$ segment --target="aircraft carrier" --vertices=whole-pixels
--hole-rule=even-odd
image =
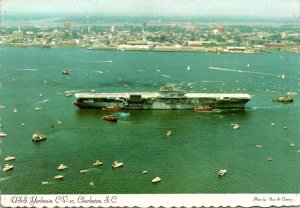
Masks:
[[[170,83],[160,88],[160,92],[130,92],[108,93],[75,93],[76,100],[72,103],[81,108],[100,108],[115,107],[127,110],[134,109],[132,110],[137,110],[174,109],[193,109],[199,106],[208,105],[215,109],[243,109],[245,105],[251,98],[250,94],[230,93],[186,93],[173,83]]]

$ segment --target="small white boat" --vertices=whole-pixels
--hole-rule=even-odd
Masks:
[[[234,124],[233,127],[233,129],[238,129],[240,126],[238,124]]]
[[[8,161],[15,160],[15,157],[11,156],[7,156],[5,159],[5,161]]]
[[[118,168],[123,166],[123,163],[121,162],[115,161],[112,166],[114,168]]]
[[[65,68],[62,72],[62,74],[66,75],[70,74],[70,71],[66,69]]]
[[[188,64],[187,68],[188,72],[190,70],[190,66]]]
[[[68,168],[66,165],[60,164],[57,169],[60,170],[64,170]]]
[[[53,178],[58,179],[63,179],[63,175],[57,175]]]
[[[92,186],[94,186],[94,182],[92,182],[88,183]]]
[[[101,166],[103,163],[101,161],[97,160],[95,160],[97,161],[92,164],[95,166]]]
[[[46,185],[50,183],[48,182],[42,182],[42,185]]]
[[[161,181],[161,178],[159,177],[155,177],[152,181],[152,183],[157,183]]]
[[[256,143],[256,147],[261,148],[262,146],[263,145],[257,144]]]
[[[13,169],[13,165],[6,164],[3,169],[4,173],[6,171],[12,170]]]
[[[144,174],[145,174],[149,171],[144,170],[146,171],[141,172]]]
[[[294,144],[292,143],[291,142],[290,147],[294,147]]]
[[[87,170],[81,170],[80,173],[87,173],[89,171]]]
[[[172,131],[168,131],[166,134],[167,136],[171,136],[172,135]]]
[[[0,137],[6,137],[7,135],[7,134],[1,131],[0,133]]]
[[[36,107],[35,110],[36,111],[40,111],[42,109],[40,107]]]
[[[32,140],[33,142],[37,142],[45,140],[47,138],[45,136],[37,133],[35,133],[34,135],[33,133]]]
[[[271,126],[275,126],[276,124],[275,123],[271,123]]]
[[[224,176],[227,172],[227,170],[225,169],[221,169],[218,174],[218,176]]]
[[[16,107],[15,109],[14,107],[13,112],[16,113],[17,111]]]

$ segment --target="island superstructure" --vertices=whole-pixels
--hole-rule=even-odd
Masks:
[[[170,83],[160,88],[160,92],[130,92],[108,93],[77,93],[74,95],[76,99],[74,103],[77,106],[81,108],[104,108],[113,106],[128,110],[133,109],[149,110],[162,109],[193,109],[198,106],[205,105],[209,105],[216,109],[243,109],[245,105],[251,98],[250,94],[216,93],[186,93],[178,87],[173,83]]]

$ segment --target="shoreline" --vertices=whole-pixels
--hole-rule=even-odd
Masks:
[[[261,49],[251,48],[245,48],[242,50],[229,50],[223,47],[195,47],[183,46],[179,47],[173,46],[156,46],[156,47],[144,45],[132,45],[108,46],[102,47],[93,46],[89,47],[82,45],[77,44],[71,45],[57,44],[53,45],[33,44],[19,43],[4,43],[0,45],[0,47],[3,46],[11,47],[28,48],[38,47],[47,49],[54,48],[76,47],[88,50],[109,51],[131,51],[154,52],[179,52],[210,53],[215,53],[219,54],[223,53],[240,54],[250,54],[271,53],[277,51],[281,51],[299,53],[300,51],[300,46],[296,46],[294,47],[290,46],[278,47],[270,47]]]

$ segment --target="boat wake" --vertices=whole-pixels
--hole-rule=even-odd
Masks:
[[[169,78],[171,78],[171,76],[163,74],[161,76]]]
[[[27,68],[23,69],[16,69],[14,70],[23,71],[37,71],[37,69],[31,68],[25,69]]]
[[[7,180],[12,176],[7,176],[9,177],[0,178],[0,182]]]
[[[129,117],[130,115],[130,113],[124,112],[120,112],[119,114],[118,112],[118,116],[123,117]]]
[[[49,101],[48,99],[44,99],[46,100],[39,101],[34,104],[40,104],[45,103]]]
[[[232,69],[221,68],[215,67],[209,67],[209,69],[211,69],[223,71],[236,72],[243,73],[258,74],[262,75],[275,76],[277,77],[278,75],[270,73],[259,72],[247,71]]]
[[[112,60],[99,60],[97,61],[91,61],[89,62],[100,63],[111,63],[114,61]]]
[[[206,83],[219,83],[230,82],[232,81],[211,81],[207,80],[203,80],[199,82]]]
[[[256,106],[251,107],[249,108],[253,110],[268,109],[281,108],[281,106],[279,105],[275,106],[266,106],[254,107]]]

